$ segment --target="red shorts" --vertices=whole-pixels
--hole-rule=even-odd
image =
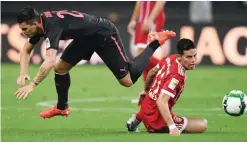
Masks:
[[[148,132],[153,133],[168,133],[169,131],[169,129],[162,117],[158,108],[155,101],[151,100],[147,95],[143,101],[141,107],[142,114],[143,114],[142,119],[145,126]],[[187,118],[178,116],[176,115],[172,112],[170,112],[175,124],[180,131],[183,131],[187,125],[188,121]]]
[[[142,30],[142,27],[143,23],[137,23],[136,28],[135,36],[135,40],[134,43],[136,48],[145,48],[147,45],[147,39],[148,33],[144,33]],[[163,31],[164,23],[164,19],[162,19],[154,23],[154,25],[152,25],[151,30],[152,31],[160,32]]]

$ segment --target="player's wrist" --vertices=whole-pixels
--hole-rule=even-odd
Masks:
[[[169,127],[169,131],[170,130],[177,128],[174,122],[173,124],[172,124],[167,127]]]
[[[20,75],[22,76],[27,75],[27,73],[21,72]]]

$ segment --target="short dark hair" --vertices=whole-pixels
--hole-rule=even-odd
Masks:
[[[194,42],[189,39],[184,38],[180,40],[179,41],[177,44],[177,54],[183,55],[185,53],[183,52],[191,49],[195,49],[196,48],[194,44]]]
[[[39,16],[40,16],[38,12],[37,13],[36,9],[30,6],[26,6],[22,8],[19,13],[17,17],[17,19],[18,23],[27,22],[33,21],[34,20],[38,20],[39,22]]]

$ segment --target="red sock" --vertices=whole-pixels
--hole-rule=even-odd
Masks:
[[[146,68],[143,72],[143,80],[145,83],[147,75],[149,71],[159,63],[159,60],[153,56],[150,58],[150,60]]]

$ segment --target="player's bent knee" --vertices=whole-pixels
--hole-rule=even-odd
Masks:
[[[63,68],[56,65],[54,69],[54,72],[59,74],[63,74],[68,72],[68,70]]]
[[[69,72],[70,70],[70,69],[74,66],[67,63],[62,60],[61,60],[56,64],[54,69],[55,73],[62,74]]]
[[[188,119],[188,123],[184,131],[182,132],[187,133],[204,133],[206,131],[207,127],[207,120],[203,118],[191,118],[193,119]]]
[[[118,80],[121,85],[127,87],[129,87],[133,85],[133,83],[131,79],[130,80],[130,76],[128,73],[126,76]]]
[[[119,83],[123,86],[127,87],[131,87],[133,85],[132,81],[119,81]]]
[[[202,121],[202,133],[205,132],[208,126],[206,125],[208,125],[207,120],[203,118]]]
[[[197,133],[204,133],[206,131],[207,127],[207,120],[203,118],[201,118],[200,122],[198,124],[197,129]]]

